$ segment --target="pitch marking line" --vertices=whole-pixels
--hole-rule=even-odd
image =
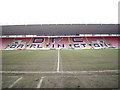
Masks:
[[[59,69],[60,60],[59,59],[59,49],[58,51],[58,56],[57,67],[57,72],[61,71]]]
[[[41,88],[42,82],[45,77],[41,77],[41,78],[37,86],[37,88]]]
[[[8,87],[11,88],[19,81],[24,77],[21,77],[17,79],[13,84]]]
[[[61,54],[59,55],[60,59],[59,57],[60,61],[60,64],[61,70],[59,71],[63,72],[63,64]]]
[[[20,77],[18,76],[1,76],[4,77],[11,77],[9,78]]]
[[[0,71],[0,73],[34,73],[32,74],[39,73],[72,73],[70,74],[75,73],[105,73],[103,72],[109,73],[113,72],[114,73],[120,73],[120,70],[100,70],[98,71],[58,71],[60,72],[54,71]]]

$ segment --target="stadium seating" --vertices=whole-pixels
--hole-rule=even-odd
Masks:
[[[14,50],[31,49],[59,49],[57,48],[62,49],[100,49],[105,48],[103,49],[108,48],[116,48],[120,47],[119,45],[118,47],[118,37],[79,37],[75,36],[77,37],[39,37],[23,38],[2,38],[2,44],[0,45],[0,49]]]

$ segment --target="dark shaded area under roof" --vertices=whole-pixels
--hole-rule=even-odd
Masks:
[[[2,35],[66,35],[81,34],[118,34],[118,24],[44,24],[40,25],[10,25],[2,26]]]

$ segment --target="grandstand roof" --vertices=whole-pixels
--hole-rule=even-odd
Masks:
[[[2,26],[2,35],[66,35],[81,34],[117,34],[118,32],[118,24],[41,24],[39,25],[6,25]]]

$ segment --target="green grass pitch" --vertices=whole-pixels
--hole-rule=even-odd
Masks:
[[[2,53],[2,70],[5,71],[10,71],[37,72],[50,72],[48,73],[3,73],[3,88],[9,88],[13,84],[12,88],[38,88],[36,87],[43,88],[117,88],[118,86],[118,74],[116,73],[111,72],[99,73],[82,73],[84,74],[78,73],[61,73],[67,71],[70,72],[88,71],[109,70],[118,70],[118,49],[90,49],[92,50],[87,49],[85,50],[3,50]],[[59,63],[59,71],[60,73],[56,73],[57,71],[58,65]],[[43,81],[40,83],[41,79]],[[59,62],[58,64],[58,60],[59,58]],[[40,78],[45,77],[42,79]],[[19,78],[23,77],[22,78],[22,79]],[[56,72],[54,73],[51,72]]]

